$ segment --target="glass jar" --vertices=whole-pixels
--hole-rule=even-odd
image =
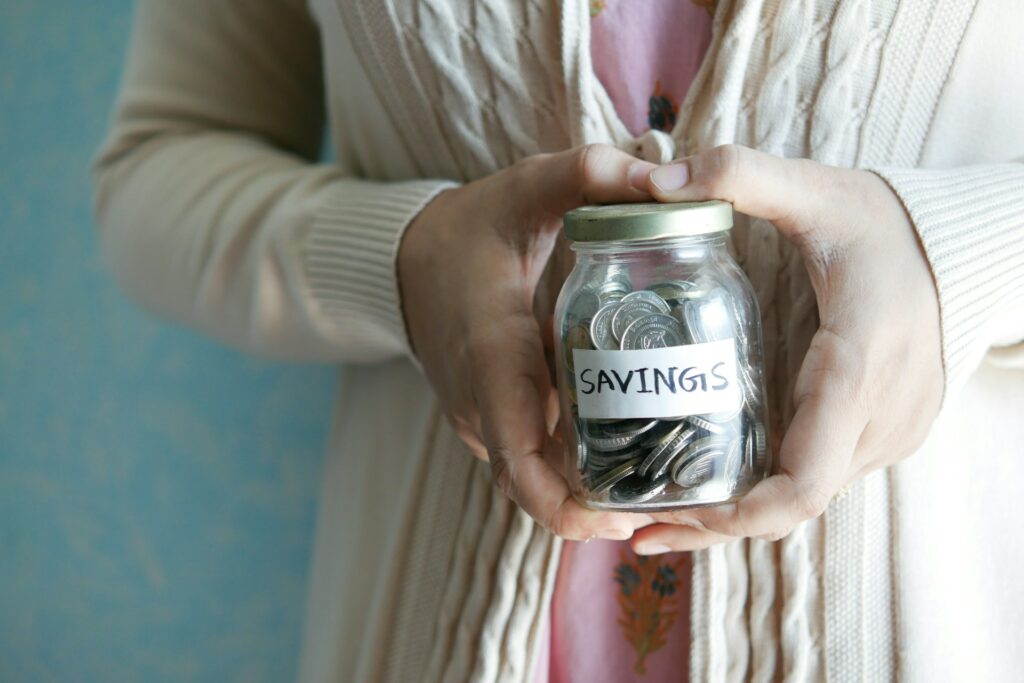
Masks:
[[[555,355],[568,479],[575,497],[590,508],[624,510],[670,509],[723,503],[743,497],[771,468],[760,315],[752,286],[727,249],[726,236],[733,223],[730,203],[712,202],[587,206],[568,212],[563,226],[576,254],[576,265],[561,290],[554,315],[559,344]]]

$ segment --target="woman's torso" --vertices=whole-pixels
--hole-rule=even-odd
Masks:
[[[304,656],[305,680],[438,680],[443,677],[520,680],[534,652],[535,622],[552,590],[558,545],[486,488],[487,472],[463,450],[437,411],[425,380],[403,360],[383,365],[346,369],[325,478]],[[600,102],[581,49],[577,21],[559,21],[559,7],[530,3],[495,3],[341,2],[313,0],[313,12],[321,28],[329,119],[336,160],[357,175],[384,180],[424,177],[476,178],[530,154],[594,140],[629,145],[630,137]],[[834,45],[825,40],[836,3],[820,3],[804,55],[790,54],[780,37],[778,5],[770,2],[760,25],[768,29],[743,48],[749,50],[748,70],[766,78],[737,80],[742,92],[729,94],[728,74],[701,82],[681,136],[686,148],[721,141],[721,135],[790,155],[808,155],[826,62]],[[988,31],[1021,22],[1021,8],[981,2],[974,13],[916,156],[922,165],[951,165],[1002,159],[1024,153],[1024,129],[1013,122],[1023,95],[1016,74],[1024,63],[987,38]],[[779,335],[772,350],[779,377],[795,366],[814,323],[801,286],[799,265],[774,242],[741,244],[747,268],[761,288]],[[878,70],[911,71],[907,64],[883,64],[881,54],[894,13],[913,11],[894,2],[869,3],[868,30],[859,46],[847,95],[857,103],[870,102]],[[983,371],[965,392],[988,411],[971,419],[1006,422],[1005,405],[1022,405],[1020,387]],[[847,107],[848,121],[825,161],[852,164],[862,144],[863,109]],[[946,415],[936,430],[951,437],[927,447],[941,461],[955,442],[962,458],[974,442],[956,437],[956,417]],[[794,109],[787,130],[760,130],[770,106]],[[921,638],[906,644],[904,655],[926,671],[929,647]],[[731,99],[726,124],[702,133],[699,124],[724,113],[718,103]],[[904,490],[917,508],[935,503],[928,491]],[[966,593],[991,612],[991,595],[975,585]],[[999,405],[985,403],[986,387],[999,385],[1003,394]],[[781,272],[793,275],[789,291],[779,290]],[[713,60],[738,46],[712,46]],[[784,77],[775,68],[787,58],[794,66]],[[938,623],[936,640],[947,637]],[[364,387],[354,400],[351,387]],[[913,608],[926,598],[915,594]]]

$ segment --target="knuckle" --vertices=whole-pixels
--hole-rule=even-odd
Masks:
[[[741,506],[737,506],[735,510],[723,523],[721,533],[738,538],[745,538],[751,536],[748,517],[743,511],[745,509]]]
[[[609,152],[612,148],[608,145],[603,143],[589,143],[578,148],[576,159],[576,177],[578,186],[585,195],[585,188],[597,178],[602,163],[607,159]]]
[[[496,487],[503,493],[511,499],[515,501],[515,487],[511,464],[507,453],[501,449],[493,448],[488,450],[490,462],[492,479]]]
[[[771,542],[775,542],[781,540],[786,537],[792,532],[792,527],[787,529],[779,529],[771,531],[758,537],[759,539]]]
[[[741,167],[742,162],[743,148],[735,144],[723,144],[712,149],[710,155],[710,172],[705,174],[705,181],[709,190],[716,196],[725,199],[731,199]]]
[[[831,499],[830,495],[818,486],[810,485],[804,485],[798,487],[794,505],[795,512],[800,521],[804,521],[818,517],[824,513]]]
[[[565,513],[565,509],[564,505],[558,505],[545,519],[541,520],[541,525],[552,534],[567,539],[573,537],[573,528]]]

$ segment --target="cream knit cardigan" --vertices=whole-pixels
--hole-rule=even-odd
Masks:
[[[695,554],[691,680],[1012,680],[1024,648],[1024,511],[1012,504],[1024,476],[1024,312],[1024,168],[1013,161],[1024,157],[1024,54],[1019,43],[1024,7],[1008,0],[718,0],[711,47],[672,132],[630,137],[590,68],[587,1],[431,0],[142,0],[116,121],[97,163],[97,217],[107,256],[127,290],[146,306],[240,348],[275,357],[346,362],[325,474],[301,675],[307,681],[528,681],[557,568],[560,544],[492,489],[486,468],[470,458],[441,417],[426,382],[408,361],[393,260],[403,228],[438,191],[500,169],[527,155],[601,140],[659,162],[716,144],[735,141],[777,154],[876,169],[900,195],[923,241],[939,290],[947,390],[942,414],[922,452],[895,468],[868,476],[826,512],[778,543],[742,540]],[[772,387],[784,398],[816,324],[815,301],[796,252],[766,224],[740,219],[733,243],[762,300]],[[333,163],[316,165],[326,110]],[[783,399],[774,418],[784,421],[790,409]]]

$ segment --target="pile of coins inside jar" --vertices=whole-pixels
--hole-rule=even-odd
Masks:
[[[599,281],[584,285],[567,305],[564,321],[562,353],[572,404],[573,433],[576,439],[576,465],[589,496],[622,507],[637,506],[654,499],[690,504],[719,502],[750,488],[767,470],[768,445],[760,396],[758,371],[743,352],[737,356],[737,379],[742,399],[737,409],[726,412],[668,418],[587,419],[579,416],[574,383],[573,349],[616,350],[656,349],[735,338],[737,350],[748,348],[746,313],[727,289],[713,282],[697,278],[656,283],[634,291],[627,270],[611,267]]]

